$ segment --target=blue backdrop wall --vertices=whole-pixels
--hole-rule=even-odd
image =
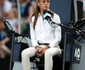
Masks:
[[[53,11],[59,15],[63,24],[68,24],[70,20],[71,7],[71,1],[73,0],[50,0],[51,2],[51,7],[50,7],[52,11]]]

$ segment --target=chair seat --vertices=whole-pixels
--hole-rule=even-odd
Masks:
[[[56,55],[53,56],[53,70],[62,70],[62,66],[63,62],[62,64],[63,60],[63,51],[62,49],[62,54],[60,56]],[[38,69],[38,70],[42,70],[40,69],[44,70],[44,55],[41,57],[39,57],[36,55],[32,57],[31,56],[30,61],[36,63],[36,65]]]

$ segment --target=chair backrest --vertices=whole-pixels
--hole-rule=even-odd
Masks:
[[[64,49],[64,47],[65,35],[66,32],[70,32],[68,31],[70,30],[64,27],[61,27],[61,32],[62,30],[61,37],[62,37],[61,40],[60,44],[59,44],[61,49]]]
[[[64,27],[62,27],[62,38],[60,44],[59,43],[61,50],[62,48],[63,52],[62,54],[64,54],[65,58],[65,61],[70,61],[71,59],[71,54],[72,48],[74,41],[74,37],[70,30]],[[66,37],[65,38],[65,36],[66,36]],[[68,56],[68,54],[69,54],[69,55]],[[62,56],[63,56],[64,55],[62,55]]]

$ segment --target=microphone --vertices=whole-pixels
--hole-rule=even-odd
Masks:
[[[5,29],[4,30],[8,36],[12,34],[10,33],[13,33],[14,32],[12,27],[10,23],[5,19],[3,20],[2,21],[5,26]]]
[[[51,11],[47,11],[45,9],[43,13],[45,14],[43,15],[44,19],[46,19],[49,23],[53,23],[53,22],[51,18],[52,11],[51,13]]]
[[[4,20],[1,22],[3,22],[5,26],[5,30],[6,29],[10,31],[13,31],[13,29],[11,25],[8,21]]]
[[[53,12],[44,10],[43,15],[44,13],[43,17],[45,17],[43,18],[47,20],[51,27],[55,28],[59,25],[60,26],[65,26],[62,24],[57,23],[52,20],[52,15],[51,17],[52,13]]]

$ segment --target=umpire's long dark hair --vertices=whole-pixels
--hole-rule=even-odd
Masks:
[[[38,17],[38,16],[40,12],[40,8],[37,4],[37,2],[41,1],[40,0],[36,0],[36,8],[33,13],[31,17],[31,21],[33,16],[35,17],[33,27],[35,29],[36,24]],[[51,15],[52,15],[53,18],[54,14],[53,11]]]

